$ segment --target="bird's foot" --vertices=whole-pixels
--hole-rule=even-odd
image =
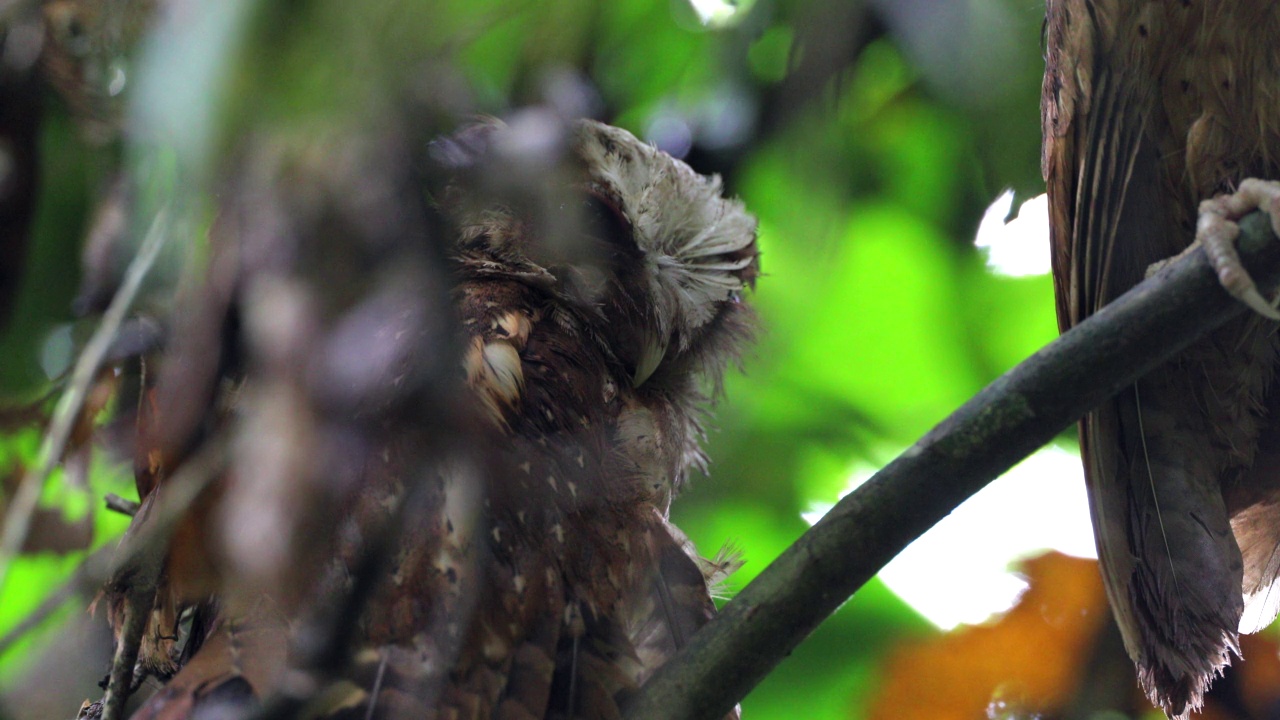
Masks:
[[[1280,320],[1280,312],[1276,308],[1276,303],[1267,301],[1258,290],[1255,283],[1241,263],[1235,243],[1240,231],[1237,221],[1254,210],[1261,210],[1270,217],[1273,230],[1280,236],[1280,182],[1250,178],[1242,181],[1235,192],[1203,201],[1200,205],[1195,244],[1203,247],[1224,289],[1257,313],[1273,320]]]

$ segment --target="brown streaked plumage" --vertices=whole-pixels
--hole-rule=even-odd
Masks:
[[[1141,280],[1149,265],[1182,252],[1197,235],[1197,203],[1236,190],[1247,177],[1280,178],[1280,5],[1264,0],[1048,0],[1046,25],[1047,63],[1043,91],[1044,171],[1049,191],[1054,273],[1060,325],[1065,331]],[[1280,419],[1273,410],[1280,401],[1274,381],[1277,358],[1276,325],[1253,313],[1213,334],[1085,417],[1079,429],[1101,568],[1115,616],[1146,693],[1171,716],[1183,716],[1200,705],[1205,689],[1238,652],[1236,632],[1253,630],[1275,618],[1276,551],[1280,536],[1276,498]],[[1209,248],[1220,248],[1224,233],[1208,237],[1203,226],[1199,236]]]
[[[140,720],[183,720],[224,705],[235,713],[276,689],[284,671],[283,641],[325,593],[344,586],[361,561],[368,528],[385,524],[416,471],[426,476],[383,580],[356,625],[358,653],[346,675],[333,682],[316,714],[325,717],[560,719],[619,717],[625,699],[714,613],[710,588],[734,563],[703,561],[667,518],[668,505],[692,469],[701,465],[702,416],[728,364],[736,358],[750,335],[750,310],[739,300],[759,274],[754,220],[737,201],[723,198],[720,185],[619,129],[583,120],[569,127],[563,140],[568,172],[546,174],[551,207],[531,207],[486,190],[486,176],[510,179],[497,148],[513,140],[499,122],[475,125],[437,143],[434,155],[455,177],[438,201],[458,232],[449,245],[453,304],[463,331],[462,374],[481,426],[467,437],[491,467],[439,462],[425,469],[411,465],[415,450],[379,421],[370,444],[375,447],[328,538],[313,543],[331,552],[308,565],[322,575],[275,594],[243,591],[258,586],[234,575],[237,501],[268,479],[236,477],[201,510],[201,552],[213,557],[223,576],[208,572],[198,592],[179,592],[173,552],[155,617],[178,618],[185,606],[196,606],[192,635],[180,653],[172,640],[149,656],[146,644],[139,667],[177,671],[134,717]],[[582,235],[568,250],[556,249],[538,219],[545,210]],[[267,393],[250,369],[239,400],[248,415]],[[147,637],[169,630],[154,620]],[[195,597],[212,587],[216,602]]]

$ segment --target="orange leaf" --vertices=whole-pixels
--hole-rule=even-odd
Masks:
[[[868,715],[874,720],[940,720],[985,718],[992,702],[1003,702],[1032,711],[1046,712],[1063,707],[1071,698],[1099,628],[1109,612],[1096,562],[1052,552],[1027,561],[1023,566],[1030,586],[1015,606],[994,624],[962,628],[939,638],[902,647],[887,661],[884,681]]]

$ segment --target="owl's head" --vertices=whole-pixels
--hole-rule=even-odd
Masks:
[[[464,176],[446,202],[461,232],[464,253],[481,253],[492,271],[544,289],[588,320],[594,334],[623,367],[634,387],[687,383],[691,377],[703,377],[718,385],[727,361],[736,358],[751,326],[749,309],[740,302],[759,274],[755,218],[736,200],[723,197],[720,178],[698,175],[687,165],[618,128],[584,119],[567,126],[527,120],[509,126],[496,120],[481,122],[435,144],[434,157]]]
[[[634,137],[624,130],[584,119],[574,125],[571,147],[587,173],[582,189],[588,220],[612,247],[612,291],[605,293],[601,310],[610,325],[616,353],[631,373],[634,386],[700,372],[718,383],[725,362],[736,355],[749,325],[741,297],[759,275],[759,255],[756,244],[756,221],[737,200],[723,197],[719,177],[699,175],[684,163]]]

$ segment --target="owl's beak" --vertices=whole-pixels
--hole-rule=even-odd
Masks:
[[[633,377],[633,387],[639,387],[651,377],[661,363],[667,351],[667,343],[659,341],[651,336],[646,339],[640,359]]]

